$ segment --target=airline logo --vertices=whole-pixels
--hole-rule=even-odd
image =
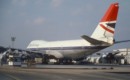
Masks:
[[[105,23],[107,22],[102,22],[100,25],[100,27],[104,29],[106,31],[110,33],[114,34],[115,24],[116,24],[115,21],[111,23],[110,22],[108,23],[109,22]]]
[[[115,3],[111,4],[111,5],[107,11],[106,13],[101,20],[99,26],[100,24],[100,28],[101,27],[106,31],[112,34],[114,34],[114,31],[117,18],[118,12],[118,7],[119,9],[118,3]]]

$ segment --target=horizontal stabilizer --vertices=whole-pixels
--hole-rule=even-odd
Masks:
[[[81,36],[81,37],[89,42],[94,45],[97,45],[102,44],[107,42],[100,41],[90,37],[85,35]]]

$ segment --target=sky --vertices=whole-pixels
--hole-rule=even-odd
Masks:
[[[52,41],[81,39],[81,35],[86,35],[91,36],[98,23],[111,3],[116,2],[118,2],[120,7],[119,10],[118,18],[116,26],[115,36],[115,40],[117,41],[124,40],[130,40],[130,0],[0,0],[0,46],[8,47],[12,45],[11,41],[11,37],[16,37],[16,39],[14,43],[14,47],[16,48],[25,49],[32,40],[39,40]],[[122,48],[130,48],[130,42],[126,42],[128,43],[124,43],[116,44],[106,49],[106,50],[110,50]]]

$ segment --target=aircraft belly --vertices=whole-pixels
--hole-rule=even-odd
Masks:
[[[93,53],[99,51],[99,49],[84,49],[82,50],[52,50],[46,51],[46,54],[55,56],[57,58],[72,58],[73,59],[82,58],[92,54]]]
[[[86,51],[84,50],[64,50],[62,53],[64,57],[71,58],[73,59],[78,58],[84,56]]]
[[[47,49],[46,54],[51,55],[57,58],[63,58],[64,57],[61,51],[62,50],[48,50]]]
[[[86,49],[82,50],[66,50],[62,51],[63,56],[66,57],[74,59],[86,57],[86,56],[90,55],[95,52],[99,51],[99,49],[89,49],[85,50]]]

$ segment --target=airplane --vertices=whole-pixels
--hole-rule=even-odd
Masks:
[[[102,18],[98,24],[96,28],[90,37],[86,35],[81,35],[82,39],[74,40],[55,41],[48,41],[40,40],[36,40],[30,41],[32,42],[28,45],[27,50],[33,51],[37,51],[45,54],[48,55],[48,58],[54,57],[57,61],[62,62],[64,61],[62,60],[67,60],[67,59],[72,61],[73,60],[77,60],[94,53],[103,49],[111,46],[116,43],[114,38],[115,28],[117,20],[119,5],[119,3],[112,3],[109,7],[105,14]]]

